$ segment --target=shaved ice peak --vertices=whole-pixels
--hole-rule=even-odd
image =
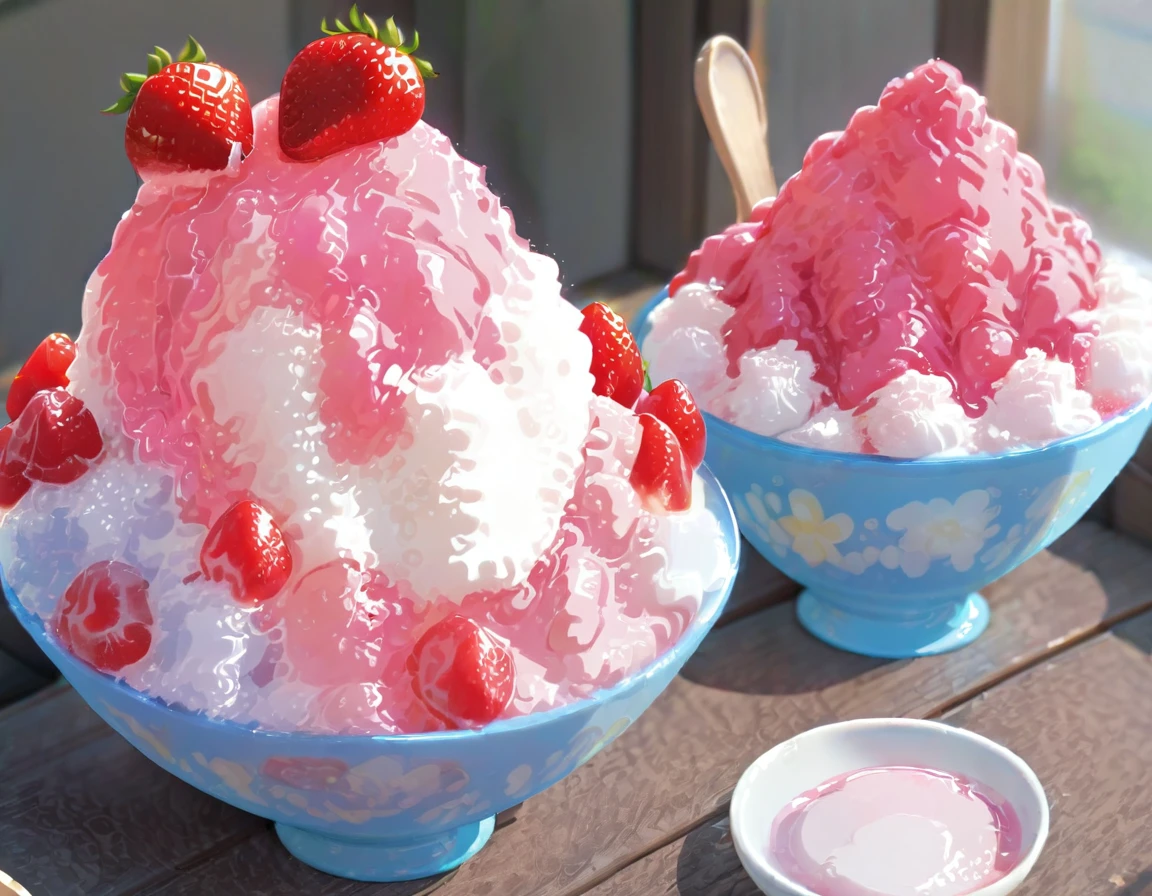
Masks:
[[[674,295],[687,282],[717,285],[719,299],[734,309],[722,331],[730,377],[738,376],[743,355],[792,339],[816,362],[815,380],[842,409],[856,408],[881,387],[910,371],[945,379],[969,417],[982,414],[998,380],[1032,347],[1073,366],[1082,386],[1089,373],[1089,347],[1096,325],[1068,315],[1095,308],[1099,251],[1082,219],[1048,201],[1040,165],[1018,150],[1013,129],[989,116],[982,96],[963,84],[957,70],[935,60],[890,83],[875,106],[858,109],[843,132],[823,136],[810,147],[800,172],[785,183],[776,199],[758,205],[751,220],[705,242],[670,286]]]
[[[406,428],[405,400],[413,376],[471,349],[485,304],[492,295],[528,301],[545,288],[560,296],[555,263],[531,252],[513,230],[511,217],[487,190],[481,170],[458,157],[447,138],[422,122],[401,137],[350,150],[314,166],[287,160],[277,142],[278,99],[274,97],[255,107],[255,148],[243,162],[226,171],[149,179],[118,227],[110,253],[95,272],[85,296],[85,326],[73,375],[82,391],[105,397],[96,413],[104,429],[119,430],[136,443],[139,458],[175,468],[185,518],[205,524],[253,488],[260,445],[244,440],[244,430],[263,413],[264,376],[245,394],[243,366],[231,370],[229,414],[213,402],[201,373],[225,352],[232,336],[254,319],[280,328],[291,313],[294,327],[317,343],[319,379],[311,395],[320,435],[333,462],[364,465],[389,453]],[[262,348],[279,342],[270,331],[251,345],[248,363],[261,365]]]

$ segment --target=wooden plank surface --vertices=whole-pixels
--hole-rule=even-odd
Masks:
[[[1025,674],[954,712],[947,720],[990,737],[1022,755],[1043,782],[1051,808],[1051,830],[1048,843],[1032,875],[1017,892],[1018,896],[1048,896],[1062,892],[1082,896],[1113,896],[1127,886],[1127,893],[1148,892],[1145,886],[1131,887],[1152,868],[1152,693],[1152,666],[1147,656],[1113,635],[1105,635]]]
[[[460,894],[576,894],[597,886],[637,860],[687,836],[705,820],[722,814],[738,775],[750,760],[777,742],[815,725],[843,718],[884,715],[938,716],[1017,672],[1152,606],[1152,553],[1091,523],[1075,526],[1053,553],[1041,554],[986,591],[994,612],[990,628],[977,643],[957,653],[912,661],[882,662],[835,651],[813,640],[798,627],[791,604],[772,607],[725,626],[709,637],[684,674],[623,737],[589,764],[523,806],[515,823],[496,833],[489,845],[436,892],[449,896]],[[272,833],[260,828],[252,838],[163,883],[148,892],[218,892],[243,872],[251,857],[277,854]],[[409,896],[406,889],[389,885],[332,885],[323,892]],[[286,867],[284,880],[299,880],[298,889],[254,889],[252,893],[308,893],[318,878],[300,866],[295,878]],[[4,821],[0,818],[0,845],[5,841]],[[293,865],[287,855],[276,861]]]
[[[32,694],[48,684],[51,679],[40,674],[0,647],[0,708]]]
[[[1152,465],[1135,458],[1121,471],[1114,485],[1112,512],[1114,526],[1119,530],[1148,544],[1152,544]]]
[[[1115,635],[1105,634],[1011,679],[957,708],[943,720],[988,736],[1016,752],[1030,764],[1045,787],[1052,809],[1050,838],[1033,873],[1017,893],[1026,896],[1131,896],[1152,891],[1152,831],[1147,822],[1152,816],[1152,662]],[[672,896],[754,896],[759,892],[744,872],[733,848],[726,814],[641,859],[590,892],[589,896]],[[1143,614],[1141,623],[1152,621],[1152,614]]]

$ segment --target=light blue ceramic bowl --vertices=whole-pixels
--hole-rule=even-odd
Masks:
[[[813,450],[753,433],[707,414],[707,462],[732,500],[743,536],[770,562],[806,588],[796,604],[800,621],[811,633],[837,647],[869,656],[900,658],[939,653],[970,643],[987,628],[988,606],[977,590],[1002,576],[1059,537],[1083,515],[1133,455],[1152,421],[1152,400],[1148,400],[1088,433],[1025,452],[946,459],[908,460]],[[633,320],[633,331],[643,345],[649,312],[667,296],[666,289],[649,302]]]
[[[274,821],[281,841],[298,859],[331,874],[363,880],[392,881],[416,879],[450,870],[474,855],[492,835],[495,814],[553,785],[618,737],[660,694],[699,645],[720,614],[734,581],[739,548],[736,523],[725,495],[711,474],[702,468],[707,504],[720,522],[733,564],[721,587],[705,596],[699,613],[678,643],[644,670],[586,700],[546,712],[497,722],[481,730],[398,736],[333,736],[259,731],[167,705],[77,661],[46,634],[41,618],[28,613],[0,578],[13,613],[88,704],[145,756],[191,785],[238,808]]]

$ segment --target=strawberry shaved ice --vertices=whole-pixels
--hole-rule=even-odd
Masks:
[[[649,447],[645,469],[665,460],[678,476],[675,508],[640,494],[635,468],[645,440],[640,411],[594,389],[594,346],[582,328],[585,317],[561,296],[555,262],[530,251],[476,167],[456,154],[448,139],[421,121],[397,138],[370,141],[313,161],[292,161],[278,145],[278,97],[254,107],[254,147],[221,170],[149,173],[84,294],[83,327],[68,374],[43,383],[14,423],[0,432],[0,564],[13,593],[81,658],[133,687],[191,710],[271,729],[350,733],[407,733],[477,726],[581,699],[643,668],[678,640],[708,594],[732,573],[723,533],[673,435],[664,456]],[[703,455],[703,425],[689,396],[670,408],[684,416],[685,455]]]
[[[653,310],[644,347],[654,377],[678,376],[692,389],[704,410],[743,428],[807,447],[907,457],[1019,450],[1085,432],[1152,393],[1152,284],[1124,268],[1105,264],[1084,220],[1048,200],[1040,165],[1017,149],[1015,132],[988,116],[984,100],[949,65],[935,60],[888,84],[877,105],[857,110],[843,132],[823,135],[810,147],[800,172],[754,209],[749,220],[707,239],[670,286],[670,297]]]

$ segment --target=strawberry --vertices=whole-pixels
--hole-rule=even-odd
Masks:
[[[647,509],[654,512],[687,510],[690,505],[692,473],[678,439],[666,423],[649,413],[640,413],[639,420],[642,431],[641,442],[630,478],[631,483]]]
[[[22,462],[9,460],[7,456],[7,447],[14,431],[11,424],[0,429],[0,510],[5,510],[14,507],[30,488],[32,483],[25,474],[26,464]]]
[[[15,421],[36,392],[68,385],[67,370],[76,357],[76,346],[68,336],[58,333],[47,336],[34,351],[13,379],[8,395],[6,409],[10,419]]]
[[[584,308],[580,331],[586,335],[592,344],[591,372],[594,377],[593,394],[611,398],[626,407],[632,408],[643,391],[645,376],[644,366],[636,341],[622,318],[603,303],[594,302]]]
[[[481,727],[495,720],[504,712],[513,695],[515,674],[513,658],[507,648],[476,622],[460,615],[451,615],[434,624],[418,641],[407,661],[416,694],[433,714],[453,728]]]
[[[103,450],[103,441],[95,419],[82,402],[61,388],[36,391],[11,427],[11,434],[4,448],[0,466],[11,476],[18,466],[29,480],[65,484],[79,479]]]
[[[128,157],[138,174],[225,169],[236,144],[245,156],[252,151],[254,128],[251,106],[244,86],[236,75],[218,65],[206,62],[204,49],[190,36],[184,49],[175,61],[164,48],[156,47],[148,57],[147,74],[124,74],[120,81],[125,94],[104,113],[119,114],[130,110],[125,133],[125,146]]]
[[[424,79],[437,76],[430,64],[411,55],[419,46],[418,33],[407,46],[393,19],[388,19],[382,30],[353,4],[349,17],[352,28],[337,20],[333,31],[323,21],[321,30],[328,36],[310,43],[291,61],[281,84],[279,112],[279,143],[284,154],[295,161],[315,160],[360,145],[391,139],[409,131],[422,118],[425,102]]]
[[[677,438],[686,460],[692,469],[698,468],[704,457],[706,444],[706,432],[703,416],[686,386],[679,379],[670,379],[662,383],[642,397],[637,408],[640,412],[650,414],[666,424]]]
[[[103,561],[89,566],[78,575],[68,587],[56,611],[53,624],[56,635],[63,645],[78,658],[101,671],[115,672],[142,659],[151,646],[153,618],[148,597],[148,583],[136,568],[117,561]]]
[[[286,584],[291,576],[293,563],[291,553],[281,530],[267,510],[255,501],[243,500],[232,505],[212,526],[201,549],[200,558],[201,571],[209,580],[228,582],[236,602],[248,606],[256,606],[275,596]]]

